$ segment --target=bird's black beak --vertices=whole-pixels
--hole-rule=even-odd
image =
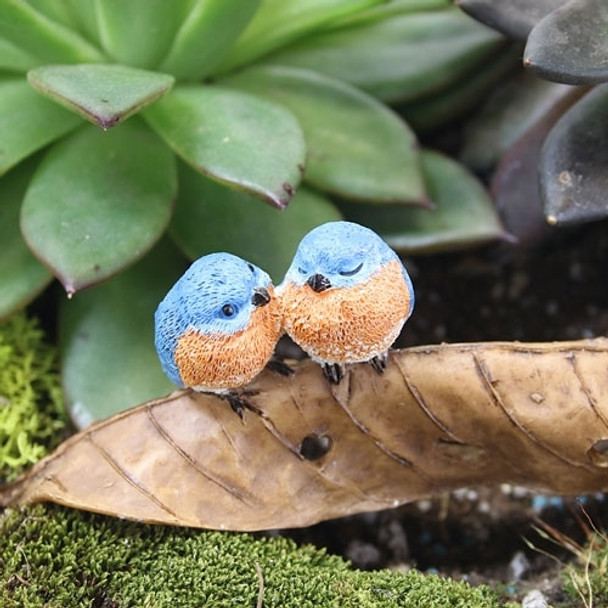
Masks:
[[[331,283],[329,279],[323,275],[318,273],[309,277],[306,282],[309,286],[314,291],[319,293],[326,290],[331,287]]]
[[[267,289],[262,287],[258,287],[254,289],[254,292],[251,299],[252,305],[256,307],[260,307],[264,306],[270,302],[271,297]]]

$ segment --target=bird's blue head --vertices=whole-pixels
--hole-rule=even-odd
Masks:
[[[300,242],[292,263],[285,276],[284,283],[291,282],[299,287],[307,284],[317,292],[330,288],[352,287],[362,283],[389,261],[396,260],[401,263],[395,252],[374,232],[370,229],[354,223],[343,221],[336,221],[321,225],[309,232]],[[412,293],[411,281],[404,267],[404,277]]]
[[[267,304],[270,298],[268,290],[271,286],[271,278],[258,267],[234,255],[226,253],[213,253],[196,260],[175,284],[160,303],[155,314],[155,345],[164,371],[176,385],[183,386],[179,372],[175,363],[174,354],[178,338],[191,328],[205,335],[231,335],[246,328],[250,321],[251,314],[255,308]]]

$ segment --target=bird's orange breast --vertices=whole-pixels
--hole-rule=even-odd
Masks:
[[[284,327],[288,334],[312,357],[327,363],[350,363],[366,361],[387,350],[397,337],[411,310],[411,296],[403,276],[399,262],[392,260],[383,266],[366,281],[352,288],[333,288],[320,292],[315,292],[307,285],[299,286],[289,283],[283,288],[281,296]]]
[[[175,353],[175,359],[184,385],[205,390],[226,390],[243,386],[253,379],[264,367],[272,355],[276,343],[281,333],[281,315],[279,302],[270,288],[271,300],[267,305],[253,309],[249,325],[245,329],[230,335],[218,334],[203,334],[194,329],[190,329],[179,338]]]

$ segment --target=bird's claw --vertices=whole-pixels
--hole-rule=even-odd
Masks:
[[[231,392],[221,395],[220,396],[227,400],[232,410],[238,415],[242,421],[244,417],[243,411],[246,409],[259,415],[262,411],[245,399],[245,395],[254,395],[255,391],[248,392],[242,392],[238,394]]]
[[[332,384],[336,385],[340,383],[343,378],[345,374],[345,370],[342,364],[337,363],[329,364],[327,363],[323,365],[323,372],[328,381]]]
[[[268,369],[283,376],[289,376],[294,373],[294,369],[284,362],[276,359],[272,359],[265,365]]]
[[[388,361],[388,353],[383,353],[376,356],[369,360],[369,362],[373,369],[379,374],[383,374],[387,367]]]

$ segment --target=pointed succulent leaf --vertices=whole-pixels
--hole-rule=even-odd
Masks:
[[[595,88],[569,109],[556,124],[546,139],[541,153],[540,166],[541,191],[547,220],[550,224],[563,223],[578,223],[601,218],[608,216],[608,203],[605,195],[608,189],[608,83]]]
[[[38,12],[29,4],[22,0],[3,0],[0,4],[0,37],[14,44],[38,58],[39,63],[84,62],[96,62],[103,61],[104,57],[99,50],[74,31]]]
[[[325,222],[340,219],[340,214],[333,204],[323,197],[306,188],[300,188],[287,209],[279,211],[244,193],[230,189],[199,174],[184,164],[180,164],[178,201],[170,228],[171,235],[188,257],[196,258],[214,251],[227,251],[248,259],[268,272],[277,283],[281,280],[291,261],[298,243],[309,230]]]
[[[37,94],[22,78],[16,79],[0,79],[0,176],[4,173],[32,153],[77,127],[83,122],[78,117]]]
[[[39,165],[27,191],[22,209],[21,224],[25,239],[36,255],[53,270],[69,294],[108,278],[140,258],[160,237],[169,221],[177,186],[175,160],[171,152],[145,125],[134,119],[118,129],[105,133],[92,126],[86,127],[55,145]]]
[[[306,0],[263,0],[254,17],[221,65],[220,70],[224,72],[246,63],[250,63],[267,53],[288,44],[308,33],[321,28],[336,19],[352,14],[369,7],[382,3],[385,0]]]
[[[539,185],[539,174],[538,169],[540,153],[543,143],[552,127],[562,114],[554,107],[547,115],[532,126],[504,153],[492,174],[490,190],[498,212],[508,232],[516,238],[518,247],[526,247],[537,245],[544,240],[556,235],[556,231],[548,225],[544,212]]]
[[[521,71],[516,76],[491,93],[479,112],[468,121],[464,133],[464,142],[460,157],[463,162],[476,170],[488,171],[517,140],[536,123],[555,110],[562,112],[585,92],[583,88],[545,81],[537,78],[529,72]]]
[[[0,70],[6,70],[12,72],[23,72],[40,62],[32,55],[13,43],[3,38],[0,38]]]
[[[298,119],[304,132],[308,153],[305,181],[317,188],[348,198],[381,202],[396,202],[415,203],[425,201],[425,196],[415,136],[404,122],[388,108],[370,96],[349,85],[314,72],[297,68],[277,66],[258,66],[245,70],[225,80],[225,84],[272,99],[288,108]]]
[[[495,0],[455,0],[455,4],[474,18],[501,32],[510,37],[521,40],[525,40],[535,25],[545,16],[555,9],[563,5],[568,0],[512,0],[500,2]]]
[[[86,39],[94,43],[97,47],[101,48],[101,42],[98,24],[97,2],[93,1],[71,0],[63,0],[77,25],[74,29],[81,33]],[[50,2],[56,2],[56,0],[47,0]]]
[[[399,112],[417,132],[436,129],[456,119],[467,115],[471,110],[479,105],[479,100],[485,97],[494,86],[509,76],[521,61],[521,46],[517,44],[508,47],[489,60],[472,73],[465,76],[459,81],[438,92],[399,106]]]
[[[100,285],[78,294],[71,300],[63,299],[60,309],[60,346],[62,362],[62,383],[67,407],[72,419],[78,428],[82,428],[94,421],[103,419],[148,399],[164,395],[176,389],[161,369],[154,345],[154,313],[158,304],[185,268],[184,259],[170,243],[163,241],[133,267]]]
[[[75,0],[27,0],[28,3],[37,11],[50,19],[71,29],[75,30],[79,30],[79,23],[71,5]]]
[[[392,0],[392,1],[373,6],[350,15],[334,20],[324,29],[331,30],[371,23],[394,16],[417,12],[425,12],[446,9],[452,5],[452,0]]]
[[[98,29],[102,46],[108,56],[119,63],[149,69],[156,68],[167,53],[178,29],[192,3],[192,0],[130,0],[96,0]]]
[[[361,88],[377,98],[391,102],[413,99],[441,89],[470,73],[505,44],[503,36],[470,18],[453,6],[443,10],[399,14],[358,25],[326,30],[311,35],[265,58],[264,63],[295,66],[314,70]]]
[[[608,4],[603,0],[570,0],[567,4],[549,14],[536,25],[530,34],[524,53],[524,66],[531,70],[539,77],[558,82],[578,85],[599,83],[608,81]]]
[[[377,231],[396,250],[408,252],[434,251],[474,245],[506,236],[488,193],[477,179],[461,165],[439,153],[426,150],[422,153],[424,173],[429,194],[437,208],[433,210],[390,206],[346,205],[342,206],[345,217],[368,226]]]
[[[220,61],[247,25],[258,8],[261,0],[208,0],[196,2],[179,29],[168,54],[159,68],[180,78],[194,80],[203,78],[211,74]],[[148,0],[141,0],[144,4]]]
[[[38,261],[27,247],[19,229],[19,214],[23,198],[34,167],[32,162],[22,164],[0,180],[0,319],[5,318],[30,301],[53,279],[52,274]]]
[[[144,116],[161,137],[187,162],[198,170],[212,178],[262,198],[281,209],[287,205],[299,184],[304,166],[306,150],[303,134],[295,117],[286,108],[243,92],[212,86],[178,86],[163,99],[146,110]]]
[[[114,126],[161,97],[170,90],[174,81],[173,76],[119,65],[93,64],[79,64],[77,65],[53,65],[36,68],[28,71],[28,81],[37,90],[63,106],[77,113],[84,118],[106,129]]]

